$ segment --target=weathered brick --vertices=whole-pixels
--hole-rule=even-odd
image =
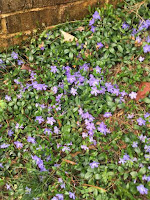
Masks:
[[[79,0],[1,0],[0,3],[0,8],[2,13],[4,14],[12,12],[21,11],[26,9],[39,8],[51,6],[62,4],[71,3],[69,2],[81,1]]]
[[[23,32],[21,31],[31,30],[37,28],[41,28],[42,24],[45,24],[45,26],[49,26],[57,24],[59,22],[58,17],[58,6],[51,6],[53,7],[42,9],[44,10],[35,11],[31,11],[14,15],[9,15],[11,16],[6,17],[7,27],[8,33]]]
[[[98,1],[99,0],[83,0],[75,3],[72,3],[64,5],[60,5],[60,14],[59,18],[61,22],[65,22],[67,19],[72,20],[76,20],[81,19],[87,15],[89,13],[88,8],[90,5],[91,7],[96,5]]]
[[[0,34],[2,31],[1,21],[1,17],[0,20]]]

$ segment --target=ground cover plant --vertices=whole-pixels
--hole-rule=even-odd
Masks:
[[[150,41],[149,31],[150,27],[150,10],[146,1],[126,1],[125,5],[120,5],[115,9],[110,5],[104,8],[94,10],[89,17],[83,20],[62,24],[51,30],[45,31],[37,37],[33,37],[30,44],[20,48],[15,48],[7,52],[1,52],[0,57],[0,134],[0,177],[1,199],[37,199],[66,200],[70,199],[89,200],[125,200],[129,199],[146,200],[150,199],[150,93],[150,67],[149,63]]]

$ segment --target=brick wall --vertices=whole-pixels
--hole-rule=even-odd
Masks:
[[[99,1],[99,6],[103,6],[105,2],[106,3],[113,2],[115,5],[119,0],[0,0],[0,47],[6,47],[17,44],[21,41],[27,38],[27,35],[30,35],[34,29],[41,28],[44,24],[44,27],[49,27],[66,21],[66,19],[73,20],[81,19],[88,14],[88,7],[91,6],[91,7],[96,6]],[[21,38],[16,39],[14,36],[19,35],[20,31],[22,34]]]

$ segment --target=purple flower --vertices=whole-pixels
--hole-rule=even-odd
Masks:
[[[23,125],[19,125],[19,123],[16,123],[15,129],[23,129]]]
[[[144,118],[148,118],[150,115],[150,113],[146,113],[144,116]]]
[[[88,123],[88,126],[87,124],[86,128],[91,131],[96,129],[94,123]]]
[[[7,95],[6,94],[5,98],[7,101],[11,101],[11,97]]]
[[[54,93],[55,94],[56,94],[58,89],[57,86],[54,86],[52,89]]]
[[[136,37],[136,42],[139,43],[141,42],[141,38],[139,37],[140,36]]]
[[[125,161],[130,160],[130,156],[127,154],[126,153],[123,157],[123,158]]]
[[[0,168],[4,168],[2,163],[0,163]]]
[[[25,191],[26,189],[25,194],[31,194],[31,188],[28,188],[26,185]]]
[[[75,193],[69,192],[69,196],[70,198],[75,199]]]
[[[99,89],[98,91],[97,87],[92,87],[91,90],[92,88],[91,93],[91,94],[97,96],[98,93],[99,95]]]
[[[146,44],[143,48],[144,53],[146,53],[150,52],[150,45]]]
[[[16,146],[16,148],[22,148],[23,146],[23,144],[21,142],[17,141],[14,142],[14,143]]]
[[[134,148],[138,147],[138,142],[133,142],[132,147]]]
[[[5,144],[4,142],[1,146],[0,144],[0,148],[6,148],[10,146],[10,144]]]
[[[55,73],[59,71],[58,70],[56,66],[51,66],[51,72]]]
[[[56,197],[58,197],[58,200],[64,200],[63,194],[56,194]]]
[[[89,21],[89,25],[92,26],[95,22],[94,18],[93,18]]]
[[[44,130],[44,134],[48,133],[48,135],[53,132],[50,130],[52,129],[46,128]]]
[[[70,151],[70,148],[65,146],[62,148],[62,150],[63,152],[68,151]]]
[[[21,60],[17,60],[18,64],[18,65],[22,65],[24,62]]]
[[[72,75],[68,74],[67,77],[67,79],[68,83],[72,83],[71,84],[76,81],[76,79],[74,75]]]
[[[98,66],[96,66],[95,71],[96,69],[96,73],[101,73],[101,69],[103,69]]]
[[[82,134],[83,139],[84,138],[88,137],[88,134],[84,132]]]
[[[142,185],[137,186],[137,190],[141,193],[139,194],[145,195],[143,194],[148,194],[148,189],[143,186],[145,185],[140,184]]]
[[[91,29],[90,29],[94,34],[95,31],[96,26],[95,28],[95,26],[91,26]]]
[[[59,130],[60,131],[58,127],[56,125],[54,128],[54,132],[55,134],[59,134]]]
[[[32,82],[33,89],[34,88],[37,90],[46,90],[48,86],[44,84],[38,84],[37,81],[33,81],[35,82]]]
[[[52,117],[47,117],[47,124],[53,125],[55,121],[56,123],[56,120]]]
[[[3,64],[3,60],[1,58],[0,60],[0,64]]]
[[[88,150],[89,148],[85,145],[81,145],[81,149]]]
[[[12,187],[8,184],[6,184],[7,191],[8,190],[12,189],[10,188]]]
[[[132,119],[134,116],[134,114],[128,114],[127,118],[130,119]]]
[[[113,115],[109,112],[105,112],[103,116],[107,118],[112,116]]]
[[[99,14],[98,11],[95,11],[93,15],[93,19],[99,19],[100,20],[101,19]]]
[[[123,159],[121,157],[118,163],[123,164],[127,162]]]
[[[109,130],[108,130],[106,125],[102,122],[101,122],[98,128],[97,127],[98,131],[99,131],[105,135],[107,134],[105,133],[109,133]]]
[[[65,183],[64,183],[60,185],[61,188],[65,188]]]
[[[142,135],[140,135],[139,138],[142,142],[146,142],[145,141],[147,137]]]
[[[94,161],[91,163],[90,162],[90,167],[93,168],[98,168],[98,165],[101,163]]]
[[[122,29],[126,29],[130,27],[129,24],[128,25],[125,21],[122,25]]]
[[[14,52],[13,53],[12,51],[11,56],[13,59],[18,59],[18,54]]]
[[[42,117],[43,116],[36,116],[35,122],[36,121],[40,122],[38,123],[40,124],[45,121],[44,120]]]
[[[150,37],[148,36],[147,35],[146,42],[149,43],[150,43]]]
[[[144,60],[144,57],[140,56],[138,60],[141,62],[145,61]]]
[[[15,133],[11,130],[8,130],[8,135],[11,136]]]
[[[123,97],[127,95],[128,94],[124,91],[123,91],[121,92],[120,93],[122,97]]]
[[[43,52],[45,49],[45,47],[43,46],[40,48]]]
[[[139,126],[145,125],[146,121],[144,119],[140,118],[138,118],[137,121]]]
[[[97,44],[98,48],[101,49],[104,45],[100,42],[98,43]]]
[[[135,92],[131,92],[129,95],[131,99],[135,99],[137,95],[137,93]]]
[[[35,138],[28,136],[27,141],[33,144],[35,144],[36,143]]]
[[[71,88],[70,94],[71,93],[74,97],[77,93],[77,89]]]
[[[58,200],[58,198],[56,197],[54,197],[50,200]]]

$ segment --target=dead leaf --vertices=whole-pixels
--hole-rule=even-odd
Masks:
[[[144,98],[149,94],[150,90],[150,82],[142,82],[139,86],[139,90],[136,97],[136,101],[137,101]]]
[[[84,29],[85,31],[85,28],[81,26],[79,27],[75,30],[80,31],[82,32]]]
[[[61,30],[61,32],[64,37],[64,41],[72,42],[73,40],[77,41],[78,39],[74,36],[68,33]]]
[[[83,184],[83,186],[93,187],[94,188],[99,189],[105,192],[108,191],[100,187],[92,185],[87,184]]]
[[[74,162],[66,159],[63,159],[64,162],[74,165],[78,164]]]
[[[40,43],[38,47],[40,48],[44,47],[44,42],[41,43],[41,45]]]
[[[35,69],[31,68],[28,64],[23,64],[21,68],[19,69],[23,70],[32,71]]]
[[[95,149],[96,151],[96,147],[94,145],[90,145],[89,148],[90,149]]]
[[[81,153],[82,152],[77,151],[79,152],[72,153],[71,156],[74,157]]]

